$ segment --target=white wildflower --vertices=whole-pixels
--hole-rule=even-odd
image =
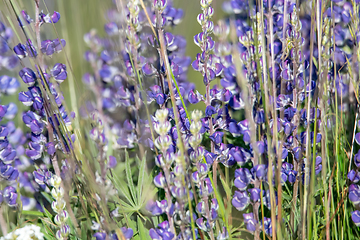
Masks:
[[[9,233],[5,236],[0,238],[0,240],[43,240],[44,238],[44,234],[40,232],[40,227],[36,225],[27,225],[22,228],[17,229],[14,231],[10,233]]]

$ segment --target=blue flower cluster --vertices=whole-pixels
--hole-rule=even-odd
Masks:
[[[200,27],[193,40],[200,49],[193,60],[186,55],[186,41],[184,36],[176,35],[176,27],[184,16],[183,10],[175,8],[171,0],[130,0],[125,3],[121,1],[113,1],[116,8],[107,11],[107,22],[104,27],[107,37],[101,37],[94,29],[83,36],[88,49],[83,56],[91,70],[83,75],[82,80],[93,96],[92,100],[87,99],[79,112],[85,127],[77,130],[80,141],[75,142],[72,123],[76,115],[67,109],[60,85],[68,79],[69,64],[49,61],[66,46],[66,40],[59,38],[42,40],[41,27],[47,24],[56,24],[60,19],[60,13],[56,12],[45,14],[37,3],[35,20],[24,10],[18,16],[18,26],[24,33],[26,41],[10,46],[12,31],[0,21],[0,70],[5,69],[7,73],[15,72],[28,89],[18,92],[18,99],[26,109],[22,114],[23,128],[16,126],[14,121],[18,108],[16,103],[0,104],[0,204],[4,203],[13,208],[20,206],[25,210],[36,208],[47,213],[52,210],[56,239],[68,239],[71,235],[89,234],[98,240],[107,239],[130,239],[135,235],[143,236],[145,227],[149,237],[154,240],[193,239],[223,240],[249,234],[258,240],[262,234],[270,239],[284,229],[294,238],[306,235],[306,225],[314,221],[307,215],[312,204],[322,202],[329,204],[329,193],[314,188],[322,179],[322,187],[333,180],[333,169],[327,169],[338,164],[336,176],[337,185],[349,183],[348,187],[332,199],[342,198],[335,213],[346,200],[346,190],[352,206],[351,218],[356,226],[360,226],[360,149],[360,135],[357,130],[359,110],[360,12],[360,0],[306,1],[284,0],[268,0],[257,2],[246,0],[224,1],[225,19],[214,22],[216,14],[212,0],[199,0],[201,10],[196,19]],[[0,75],[0,100],[17,92],[21,85],[16,76]],[[151,173],[155,196],[141,197],[141,186],[134,192],[134,183],[141,184],[147,170]],[[189,69],[201,73],[206,92],[200,93],[187,78]],[[142,164],[142,172],[133,180],[130,159]],[[129,186],[116,176],[123,165],[122,156],[126,158],[126,180]],[[338,163],[343,148],[350,159],[350,163]],[[321,216],[327,221],[322,228],[328,233],[333,216]],[[26,28],[34,29],[36,38],[28,38]],[[134,202],[137,206],[119,214],[119,208],[130,206]],[[351,144],[344,134],[352,131],[354,135]],[[83,232],[81,228],[86,221],[94,224]],[[355,127],[348,126],[352,119],[355,113]],[[138,223],[146,218],[146,223],[135,226],[135,217]],[[54,201],[47,197],[50,188]],[[52,202],[46,211],[44,202]],[[301,221],[295,220],[295,213],[301,216]],[[235,221],[241,223],[239,228],[233,226]],[[81,213],[81,224],[75,221]],[[86,144],[92,146],[91,150],[84,149]],[[285,202],[293,209],[281,206]],[[325,213],[331,207],[325,206]],[[347,179],[339,179],[347,174]],[[124,216],[126,221],[118,220]]]

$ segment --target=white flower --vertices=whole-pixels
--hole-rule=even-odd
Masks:
[[[0,240],[43,240],[44,238],[44,234],[40,232],[40,227],[36,225],[28,225],[21,228],[17,229],[14,231],[10,233],[9,233],[5,236],[0,238]]]
[[[61,183],[61,178],[56,175],[54,175],[50,180],[50,185],[54,187],[55,188],[59,188]]]

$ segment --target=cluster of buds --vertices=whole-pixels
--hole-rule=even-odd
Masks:
[[[200,3],[203,13],[200,13],[197,18],[198,23],[202,26],[202,32],[194,36],[194,41],[196,45],[200,47],[202,53],[198,53],[196,60],[192,63],[192,67],[197,71],[201,72],[204,77],[203,81],[205,85],[209,84],[211,80],[220,75],[222,71],[222,65],[218,62],[220,61],[217,56],[210,54],[210,52],[214,49],[215,43],[213,39],[209,35],[213,33],[214,27],[214,23],[210,20],[214,13],[214,10],[211,5],[212,0],[201,0]]]
[[[141,30],[142,26],[140,23],[139,18],[140,7],[138,5],[138,1],[136,0],[131,0],[127,5],[127,6],[129,13],[127,16],[127,23],[128,25],[126,31],[126,35],[129,41],[126,43],[128,44],[126,50],[129,54],[133,52],[134,50],[136,51],[140,48],[141,44],[141,41],[137,33]],[[131,48],[135,47],[135,49]]]
[[[200,146],[202,139],[202,135],[203,135],[201,131],[202,129],[202,124],[201,120],[202,116],[202,112],[199,110],[194,110],[191,115],[193,120],[190,126],[190,131],[192,135],[189,139],[189,143],[191,147],[195,150],[191,153],[190,158],[195,165],[196,163],[196,165],[202,161],[204,154],[204,149]]]
[[[156,147],[157,147],[162,151],[160,152],[166,153],[167,150],[171,144],[171,138],[168,134],[171,128],[171,125],[167,118],[168,118],[168,110],[166,109],[162,109],[157,111],[155,115],[155,116],[158,121],[155,125],[154,129],[159,135],[155,142]]]
[[[162,188],[165,190],[166,200],[161,201],[161,205],[164,205],[162,213],[166,213],[168,217],[168,221],[164,221],[161,226],[165,224],[170,231],[165,231],[173,237],[175,234],[174,221],[172,217],[173,213],[173,207],[171,193],[171,189],[172,177],[170,174],[170,168],[174,160],[173,154],[167,152],[169,148],[172,144],[172,139],[168,133],[171,128],[171,124],[168,120],[168,115],[169,113],[167,109],[160,109],[156,111],[155,116],[157,122],[154,127],[155,132],[159,134],[159,137],[155,141],[155,146],[161,151],[163,155],[159,155],[156,162],[162,170],[154,179],[154,183],[158,188]]]
[[[57,213],[54,218],[54,221],[56,225],[57,225],[59,229],[56,233],[56,238],[60,240],[66,240],[70,232],[70,227],[66,223],[66,222],[68,218],[68,214],[66,210],[65,211],[66,203],[64,199],[64,189],[60,186],[62,181],[61,182],[61,178],[54,174],[50,180],[50,183],[52,187],[51,194],[55,201],[52,202],[52,208],[55,213]]]
[[[207,35],[211,34],[213,32],[214,26],[213,22],[210,20],[214,13],[214,9],[211,6],[212,0],[201,0],[200,3],[203,13],[199,14],[197,18],[198,23],[201,25],[202,29],[204,34]]]
[[[197,171],[192,173],[192,181],[195,183],[199,190],[199,194],[201,198],[196,207],[196,210],[201,217],[196,220],[197,226],[202,230],[209,233],[212,240],[214,237],[213,228],[218,215],[217,213],[218,207],[218,203],[216,199],[211,199],[211,206],[209,209],[209,197],[214,191],[210,179],[206,177],[211,166],[209,163],[203,162],[205,153],[205,149],[201,146],[200,146],[202,139],[203,134],[202,131],[203,126],[201,121],[202,117],[202,112],[198,110],[194,110],[191,115],[193,121],[190,126],[190,130],[191,134],[188,141],[193,150],[190,155],[191,162],[196,166]],[[204,216],[206,219],[205,221]]]

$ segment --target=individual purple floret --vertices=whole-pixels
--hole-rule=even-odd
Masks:
[[[53,76],[57,82],[62,83],[67,77],[66,65],[61,63],[56,63],[51,71],[51,72]]]
[[[5,187],[2,193],[3,198],[4,202],[8,204],[10,207],[14,207],[17,206],[17,196],[18,196],[17,192],[15,188],[11,186],[7,186],[9,187]]]
[[[132,238],[134,233],[132,229],[131,228],[123,227],[122,226],[121,230],[123,234],[123,236],[125,239],[126,240],[130,240]]]
[[[255,231],[257,227],[258,222],[254,219],[254,214],[252,213],[246,213],[244,214],[243,214],[245,225],[246,223],[246,229],[252,232],[256,232]]]
[[[20,59],[24,58],[28,55],[25,45],[24,45],[20,43],[19,44],[15,46],[13,50],[14,50],[14,52]]]
[[[92,236],[96,238],[96,240],[105,240],[106,238],[106,233],[104,232],[98,232],[96,233]]]
[[[272,236],[272,229],[271,218],[264,217],[264,219],[261,223],[262,227],[261,225],[260,229],[264,228],[265,229],[265,233],[270,236]]]
[[[165,222],[159,223],[158,227],[160,228],[155,229],[151,228],[149,232],[151,239],[156,240],[170,240],[174,238],[174,234],[169,231],[170,226],[169,225],[168,221],[163,221]]]
[[[33,18],[32,20],[31,18],[28,14],[27,11],[23,10],[21,12],[22,17],[27,24],[31,24],[29,23],[33,22]]]
[[[37,78],[35,73],[29,68],[22,68],[24,69],[20,70],[19,75],[21,77],[25,84],[26,84],[30,87],[34,85]]]
[[[50,14],[45,15],[42,11],[39,15],[40,22],[41,24],[44,23],[57,23],[60,19],[60,13],[55,11],[54,12],[51,16]]]
[[[360,211],[358,210],[356,210],[351,213],[351,218],[357,227],[360,227]]]
[[[15,78],[4,75],[2,76],[0,76],[0,94],[4,94],[9,95],[14,94],[20,86],[20,85],[19,81]]]
[[[0,163],[0,177],[8,181],[12,181],[17,179],[19,175],[19,171],[13,167],[9,164],[5,164],[1,162]]]
[[[235,191],[235,193],[233,197],[232,202],[233,206],[239,211],[243,211],[248,205],[250,202],[250,197],[249,197],[247,192],[246,191],[240,192],[242,191]]]
[[[53,55],[55,53],[59,53],[63,48],[66,44],[66,42],[64,39],[58,40],[60,39],[56,39],[52,40],[45,40],[41,42],[41,49],[42,53],[43,53],[49,56]]]
[[[353,204],[358,205],[360,202],[360,189],[359,185],[351,184],[349,187],[349,198],[352,203],[353,201]]]

